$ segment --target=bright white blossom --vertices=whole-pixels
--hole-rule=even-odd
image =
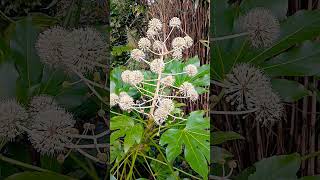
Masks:
[[[37,115],[33,120],[31,127],[31,131],[29,134],[29,138],[32,144],[38,152],[42,154],[53,155],[62,152],[66,147],[66,146],[72,144],[71,140],[68,136],[70,133],[70,129],[74,127],[75,121],[71,114],[67,113],[64,109],[58,108],[60,109],[53,109],[42,112]]]
[[[192,84],[188,82],[184,82],[180,87],[180,92],[185,96],[190,98],[190,100],[195,101],[198,99],[199,95],[196,90]]]
[[[145,58],[145,54],[142,50],[138,49],[133,49],[131,52],[131,58],[139,62],[142,61],[140,60]]]
[[[10,100],[1,100],[0,103],[0,137],[5,139],[11,141],[17,136],[22,132],[18,125],[25,124],[28,117],[28,115],[26,111],[16,100],[12,99]]]
[[[165,86],[172,86],[174,84],[175,80],[175,78],[171,75],[169,76],[167,76],[161,79],[161,83]]]
[[[179,18],[175,17],[174,17],[170,20],[169,25],[170,27],[174,27],[179,28],[181,25],[181,20]]]
[[[165,64],[162,59],[154,59],[150,64],[150,70],[155,73],[159,74],[160,73],[164,70],[165,66]]]
[[[155,18],[154,18],[149,21],[148,28],[153,30],[156,31],[160,31],[161,30],[163,25],[161,21],[159,19]]]
[[[121,92],[119,96],[119,103],[118,103],[121,109],[125,111],[126,111],[130,110],[133,106],[134,105],[134,101],[132,97],[130,96],[125,92]]]
[[[114,93],[111,93],[110,96],[110,105],[111,107],[117,105],[119,101],[119,96]]]
[[[151,39],[155,37],[153,36],[155,36],[159,33],[153,29],[148,29],[147,32],[147,37]]]
[[[171,99],[163,98],[165,99],[160,99],[159,103],[159,107],[164,109],[168,111],[169,113],[173,111],[174,109],[174,104],[172,100]]]
[[[185,69],[184,69],[188,76],[195,76],[198,72],[197,67],[194,65],[192,64],[190,64],[186,66]]]
[[[182,59],[183,55],[182,50],[181,49],[177,49],[172,53],[172,57],[176,59]]]
[[[162,51],[164,47],[164,43],[158,40],[154,41],[153,45],[153,49],[159,52],[161,52]]]
[[[138,43],[138,47],[143,50],[146,50],[150,48],[151,44],[150,40],[146,38],[141,38]]]
[[[194,42],[193,43],[193,39],[189,36],[185,36],[184,39],[186,43],[186,47],[188,48],[192,47]]]
[[[139,84],[144,80],[144,76],[141,71],[137,70],[134,71],[126,70],[123,73],[122,71],[121,77],[124,82],[130,84],[134,86]]]
[[[180,37],[177,37],[173,39],[172,44],[172,48],[175,49],[184,49],[186,46],[186,42],[184,38]]]
[[[121,73],[121,77],[122,81],[126,83],[130,83],[131,70],[130,72],[130,70],[126,70]]]
[[[168,111],[166,109],[162,108],[157,108],[155,111],[153,117],[154,115],[154,120],[158,125],[162,125],[164,123],[168,116]]]

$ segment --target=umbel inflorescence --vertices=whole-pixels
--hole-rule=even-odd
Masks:
[[[149,67],[150,71],[132,70],[126,70],[122,72],[121,77],[123,82],[133,87],[141,93],[141,100],[136,100],[126,92],[120,92],[119,94],[111,93],[110,105],[114,106],[118,105],[123,111],[136,111],[145,115],[149,118],[154,120],[157,125],[163,125],[170,116],[173,119],[181,118],[173,115],[172,112],[175,108],[175,104],[174,101],[178,99],[188,99],[192,101],[195,101],[200,97],[196,89],[191,82],[185,82],[176,87],[176,77],[180,75],[186,75],[192,77],[196,76],[198,73],[198,69],[196,65],[192,64],[185,66],[183,70],[180,72],[169,73],[165,70],[171,62],[181,60],[183,56],[184,51],[193,46],[193,39],[181,29],[181,20],[175,17],[170,20],[168,25],[170,29],[169,33],[167,35],[162,31],[165,25],[158,19],[154,18],[149,21],[146,37],[141,38],[138,43],[139,49],[135,49],[131,51],[131,59],[141,63],[146,63]],[[174,37],[172,41],[168,42],[174,31],[178,31],[184,36],[180,37]]]
[[[74,126],[76,122],[73,117],[73,115],[68,112],[63,108],[58,106],[58,104],[52,97],[45,95],[40,95],[32,98],[29,104],[25,107],[18,103],[15,99],[5,100],[1,100],[0,105],[0,136],[3,140],[14,141],[17,136],[25,133],[27,134],[32,145],[40,154],[47,155],[56,155],[61,163],[69,155],[72,150],[77,151],[83,155],[95,161],[95,162],[106,163],[107,159],[101,157],[107,157],[104,149],[108,147],[107,144],[98,144],[97,140],[107,135],[105,132],[95,135],[94,131],[95,129],[95,125],[88,123],[84,124],[84,130],[82,134],[79,134],[79,132]],[[96,154],[94,155],[88,153],[84,150],[87,149],[96,150]],[[91,140],[92,142],[88,144],[87,140]]]

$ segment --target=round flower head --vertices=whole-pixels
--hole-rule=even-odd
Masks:
[[[181,25],[181,20],[179,18],[175,17],[174,17],[170,20],[169,25],[170,27],[174,27],[179,28]]]
[[[153,117],[154,117],[154,121],[159,125],[162,125],[164,123],[168,116],[168,111],[166,109],[162,108],[159,108],[155,110]]]
[[[159,33],[153,29],[148,29],[147,32],[147,37],[152,39],[153,37],[154,39],[154,35],[155,36]]]
[[[106,46],[104,41],[102,35],[95,30],[91,28],[82,28],[80,29],[76,29],[71,32],[65,39],[66,39],[62,46],[63,50],[63,57],[66,62],[71,65],[71,68],[76,68],[76,70],[82,73],[91,72],[95,69],[94,63],[99,62],[105,58],[106,53]]]
[[[172,53],[172,57],[176,59],[182,59],[183,56],[182,51],[181,49],[177,49],[173,51],[175,52]]]
[[[157,51],[161,52],[165,46],[164,47],[164,43],[158,40],[156,40],[153,44],[153,49]]]
[[[168,111],[169,113],[173,111],[174,109],[174,104],[172,100],[171,99],[163,98],[165,99],[160,99],[159,104],[160,108],[162,108]]]
[[[110,106],[112,107],[118,104],[119,100],[119,96],[114,93],[111,93],[110,96]]]
[[[175,49],[181,49],[181,50],[185,48],[186,46],[186,42],[184,38],[180,37],[177,37],[173,39],[172,44],[172,48]]]
[[[193,39],[189,36],[185,36],[184,39],[186,43],[186,47],[188,48],[192,47],[193,43]]]
[[[162,78],[160,82],[165,86],[172,86],[174,84],[175,80],[175,78],[171,75],[163,78]]]
[[[51,67],[57,68],[59,66],[63,68],[65,68],[66,67],[61,66],[64,62],[62,57],[62,53],[63,49],[61,47],[63,43],[64,39],[67,35],[68,31],[61,27],[54,27],[45,31],[40,34],[37,41],[36,46],[35,46],[41,61],[45,64],[50,66]]]
[[[148,28],[154,30],[154,31],[158,31],[162,29],[162,25],[163,26],[161,21],[158,19],[156,18],[154,18],[150,20],[148,26]]]
[[[151,44],[150,40],[146,38],[141,38],[138,43],[138,47],[143,50],[146,50],[150,48]]]
[[[184,82],[180,87],[180,89],[179,87],[181,93],[185,96],[190,98],[193,101],[197,100],[199,96],[197,92],[192,84],[188,82]]]
[[[162,59],[154,59],[150,64],[150,70],[155,73],[159,74],[160,73],[164,70],[165,66],[165,64]]]
[[[131,58],[139,62],[142,61],[140,60],[145,58],[145,53],[142,51],[138,49],[133,49],[131,52]]]
[[[130,70],[126,70],[121,73],[121,77],[122,81],[126,83],[130,83],[131,73],[131,71]]]
[[[32,118],[33,117],[40,112],[42,112],[48,110],[57,108],[58,106],[57,102],[53,99],[53,97],[46,95],[40,95],[32,98],[30,102],[28,111]]]
[[[188,76],[195,76],[198,72],[197,67],[194,65],[192,64],[190,64],[186,66],[185,69],[184,69]]]
[[[22,133],[21,132],[21,131],[17,125],[21,124],[23,125],[28,117],[28,115],[24,108],[14,100],[1,100],[0,103],[0,137],[11,141],[17,136]]]
[[[255,102],[254,97],[256,92],[260,89],[266,89],[271,87],[270,80],[262,72],[262,71],[248,64],[244,63],[245,64],[239,64],[235,66],[232,70],[230,74],[227,74],[224,83],[226,87],[225,88],[226,100],[232,103],[231,104],[236,106],[238,110],[247,109],[251,109],[255,106],[254,104]]]
[[[134,86],[139,84],[144,80],[144,76],[141,71],[137,70],[133,71],[131,71],[130,75],[130,79],[129,84],[133,85]]]
[[[134,101],[132,97],[130,96],[125,92],[121,92],[119,96],[119,105],[122,110],[126,111],[131,109],[134,104]]]
[[[267,47],[271,45],[278,37],[280,32],[280,26],[279,22],[275,16],[269,10],[262,8],[256,8],[252,10],[240,20],[242,30],[248,32],[249,34],[249,38],[253,47]]]
[[[257,109],[257,111],[255,111],[255,120],[261,123],[262,126],[266,126],[273,125],[275,122],[280,121],[284,113],[284,108],[278,95],[273,92],[271,88],[261,90],[257,92],[254,98],[255,102],[255,106]]]
[[[52,155],[60,153],[64,150],[66,146],[70,144],[72,140],[67,136],[70,134],[70,129],[72,129],[75,123],[75,121],[72,116],[72,115],[68,113],[63,109],[59,108],[60,109],[53,109],[42,112],[37,115],[33,120],[31,127],[31,131],[29,134],[29,138],[33,146],[36,150],[42,154]]]

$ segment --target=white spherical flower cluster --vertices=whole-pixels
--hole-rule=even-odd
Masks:
[[[18,103],[14,100],[1,100],[0,103],[0,137],[5,139],[6,140],[12,141],[16,136],[20,135],[22,131],[19,129],[18,125],[23,124],[21,125],[25,124],[28,117],[28,115],[24,108]]]
[[[118,101],[119,106],[122,110],[127,111],[131,109],[134,104],[134,101],[132,97],[130,96],[125,92],[121,92],[119,96],[119,103]]]
[[[192,47],[194,42],[193,43],[193,39],[189,36],[185,36],[184,39],[186,43],[186,47],[189,48],[191,48]]]
[[[174,104],[172,100],[171,99],[163,98],[165,99],[160,99],[159,102],[159,108],[163,108],[163,109],[167,110],[168,113],[172,112],[174,109]]]
[[[143,50],[146,50],[150,48],[151,44],[150,40],[146,38],[141,38],[138,43],[138,47]]]
[[[175,49],[179,49],[183,50],[186,46],[186,42],[184,38],[181,37],[177,37],[173,39],[172,44],[172,48]]]
[[[177,49],[173,51],[175,52],[172,53],[172,57],[176,59],[182,59],[183,55],[182,50],[181,49]]]
[[[119,96],[114,93],[111,93],[110,96],[110,106],[112,107],[117,105],[119,101]]]
[[[199,96],[199,95],[196,90],[192,84],[188,82],[184,82],[179,89],[180,89],[180,92],[185,96],[190,98],[190,100],[194,101],[198,100]]]
[[[154,116],[154,120],[159,126],[162,125],[164,123],[168,116],[168,111],[166,109],[159,107],[161,108],[157,108],[154,113],[153,118]]]
[[[91,28],[81,28],[74,30],[66,36],[63,44],[62,45],[62,56],[67,63],[72,66],[70,67],[75,69],[81,73],[92,72],[95,68],[94,62],[95,63],[102,61],[106,56],[106,45],[103,39],[102,35],[95,30]]]
[[[156,18],[153,18],[149,21],[148,28],[155,31],[159,31],[161,30],[163,25],[161,21],[160,20]]]
[[[174,83],[175,82],[175,78],[171,75],[169,76],[165,76],[167,77],[162,78],[160,82],[165,86],[172,86]]]
[[[256,8],[254,9],[253,9],[246,15],[240,19],[241,26],[242,30],[248,32],[249,34],[249,38],[251,42],[252,46],[259,48],[260,47],[267,47],[273,44],[277,39],[280,33],[280,24],[278,20],[269,10],[262,8]]]
[[[131,58],[139,62],[143,59],[145,58],[145,54],[142,50],[138,49],[133,49],[131,52]]]
[[[41,33],[38,38],[36,45],[36,49],[41,61],[45,64],[50,66],[56,68],[60,66],[65,63],[63,58],[62,57],[62,53],[63,49],[61,49],[61,47],[63,43],[63,41],[68,34],[69,32],[63,28],[61,27],[54,27],[52,28],[47,30]]]
[[[146,35],[147,33],[147,37],[151,39],[155,37],[153,36],[155,36],[159,33],[153,29],[148,29]]]
[[[66,147],[72,143],[70,138],[68,135],[73,127],[75,123],[75,121],[72,116],[72,115],[68,113],[64,110],[60,108],[56,109],[53,109],[41,112],[33,119],[31,126],[31,131],[29,134],[29,138],[33,146],[36,150],[42,154],[52,155],[58,153],[62,152]]]
[[[174,17],[170,20],[169,25],[170,27],[174,27],[179,28],[181,25],[181,20],[179,18],[175,17]]]
[[[165,64],[163,60],[161,59],[154,59],[150,64],[150,70],[155,73],[159,74],[162,73],[163,69],[164,71],[165,65]]]
[[[46,95],[41,95],[37,96],[34,96],[31,100],[29,106],[28,111],[31,117],[33,117],[40,112],[42,112],[53,109],[56,109],[58,106],[57,102],[53,99],[53,97]]]
[[[121,75],[121,77],[123,81],[124,82],[130,84],[134,86],[139,84],[144,80],[144,76],[142,72],[138,70],[133,71],[127,70],[125,70]]]
[[[154,40],[153,46],[153,50],[161,52],[164,48],[165,47],[163,42],[162,42],[158,40],[156,40],[155,42]]]
[[[262,71],[246,63],[236,65],[232,70],[231,73],[227,74],[224,83],[226,87],[225,90],[226,100],[237,107],[238,110],[247,109],[251,109],[255,106],[255,102],[254,98],[256,93],[262,89],[271,87],[270,79],[264,75]]]
[[[186,66],[184,70],[187,74],[189,76],[195,76],[198,72],[197,67],[195,65],[191,64],[190,64]]]

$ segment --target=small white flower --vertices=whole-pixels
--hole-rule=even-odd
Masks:
[[[158,31],[162,29],[162,25],[163,26],[161,21],[158,19],[156,18],[154,18],[150,20],[148,26],[148,28],[154,30],[154,31]]]
[[[196,90],[192,84],[188,82],[184,82],[180,87],[180,89],[179,87],[181,93],[186,97],[189,97],[190,99],[190,100],[194,101],[198,99],[199,97],[199,95]]]
[[[118,104],[119,100],[119,96],[114,93],[111,93],[110,96],[110,106],[112,107]]]
[[[29,138],[33,146],[36,150],[42,154],[52,155],[55,154],[60,153],[64,150],[66,146],[71,144],[73,140],[67,135],[70,134],[70,129],[74,128],[75,121],[72,116],[72,115],[68,113],[63,109],[59,108],[60,109],[53,109],[45,111],[40,113],[33,119],[33,123],[31,125],[31,131],[29,134]]]
[[[186,47],[188,48],[192,47],[193,43],[194,43],[192,38],[189,36],[185,36],[184,39],[186,43]]]
[[[154,115],[154,120],[159,126],[163,124],[167,118],[168,116],[168,111],[166,109],[162,108],[157,108],[155,111],[153,117]]]
[[[175,80],[175,78],[171,75],[163,78],[162,78],[160,82],[165,86],[172,86],[174,84]]]
[[[153,37],[155,36],[159,33],[153,29],[148,29],[147,32],[147,37],[151,39],[155,38]]]
[[[164,43],[158,40],[156,40],[153,44],[153,49],[159,52],[161,52],[162,51],[164,47]]]
[[[181,49],[178,49],[174,50],[174,51],[172,55],[173,58],[176,59],[182,59],[183,56],[182,51]]]
[[[125,92],[121,92],[119,96],[119,103],[118,103],[120,108],[124,111],[127,111],[131,109],[134,104],[134,101],[132,97],[130,96]]]
[[[136,71],[132,71],[130,76],[130,80],[129,84],[133,85],[134,86],[139,84],[144,80],[144,76],[142,72],[138,70],[134,70]]]
[[[15,101],[17,100],[1,100],[0,103],[0,137],[5,139],[11,141],[22,132],[17,125],[23,125],[25,124],[28,117],[28,115],[26,111],[20,104]]]
[[[184,69],[188,76],[195,76],[198,72],[197,67],[194,65],[192,64],[190,64],[186,66],[185,69]]]
[[[159,74],[160,73],[164,70],[165,66],[165,64],[162,59],[154,59],[150,64],[150,70],[155,73]]]
[[[195,101],[198,100],[199,96],[198,92],[194,89],[191,90],[186,93],[188,93],[188,97],[189,97],[191,101]]]
[[[143,50],[146,50],[150,48],[151,44],[150,40],[146,38],[141,38],[138,43],[138,47]]]
[[[159,104],[159,108],[163,108],[163,109],[167,110],[168,113],[172,112],[174,109],[174,104],[172,100],[171,99],[163,98],[165,99],[160,99]]]
[[[169,25],[170,27],[174,27],[179,28],[181,25],[181,20],[179,18],[175,17],[174,17],[170,20]]]
[[[126,70],[122,72],[121,77],[122,81],[126,83],[130,83],[131,71],[130,70]]]
[[[138,49],[133,49],[131,52],[131,58],[139,62],[142,61],[140,60],[145,58],[145,54],[142,50]]]
[[[186,42],[184,38],[181,37],[177,37],[173,39],[172,44],[172,48],[175,49],[179,49],[183,50],[186,46]]]

